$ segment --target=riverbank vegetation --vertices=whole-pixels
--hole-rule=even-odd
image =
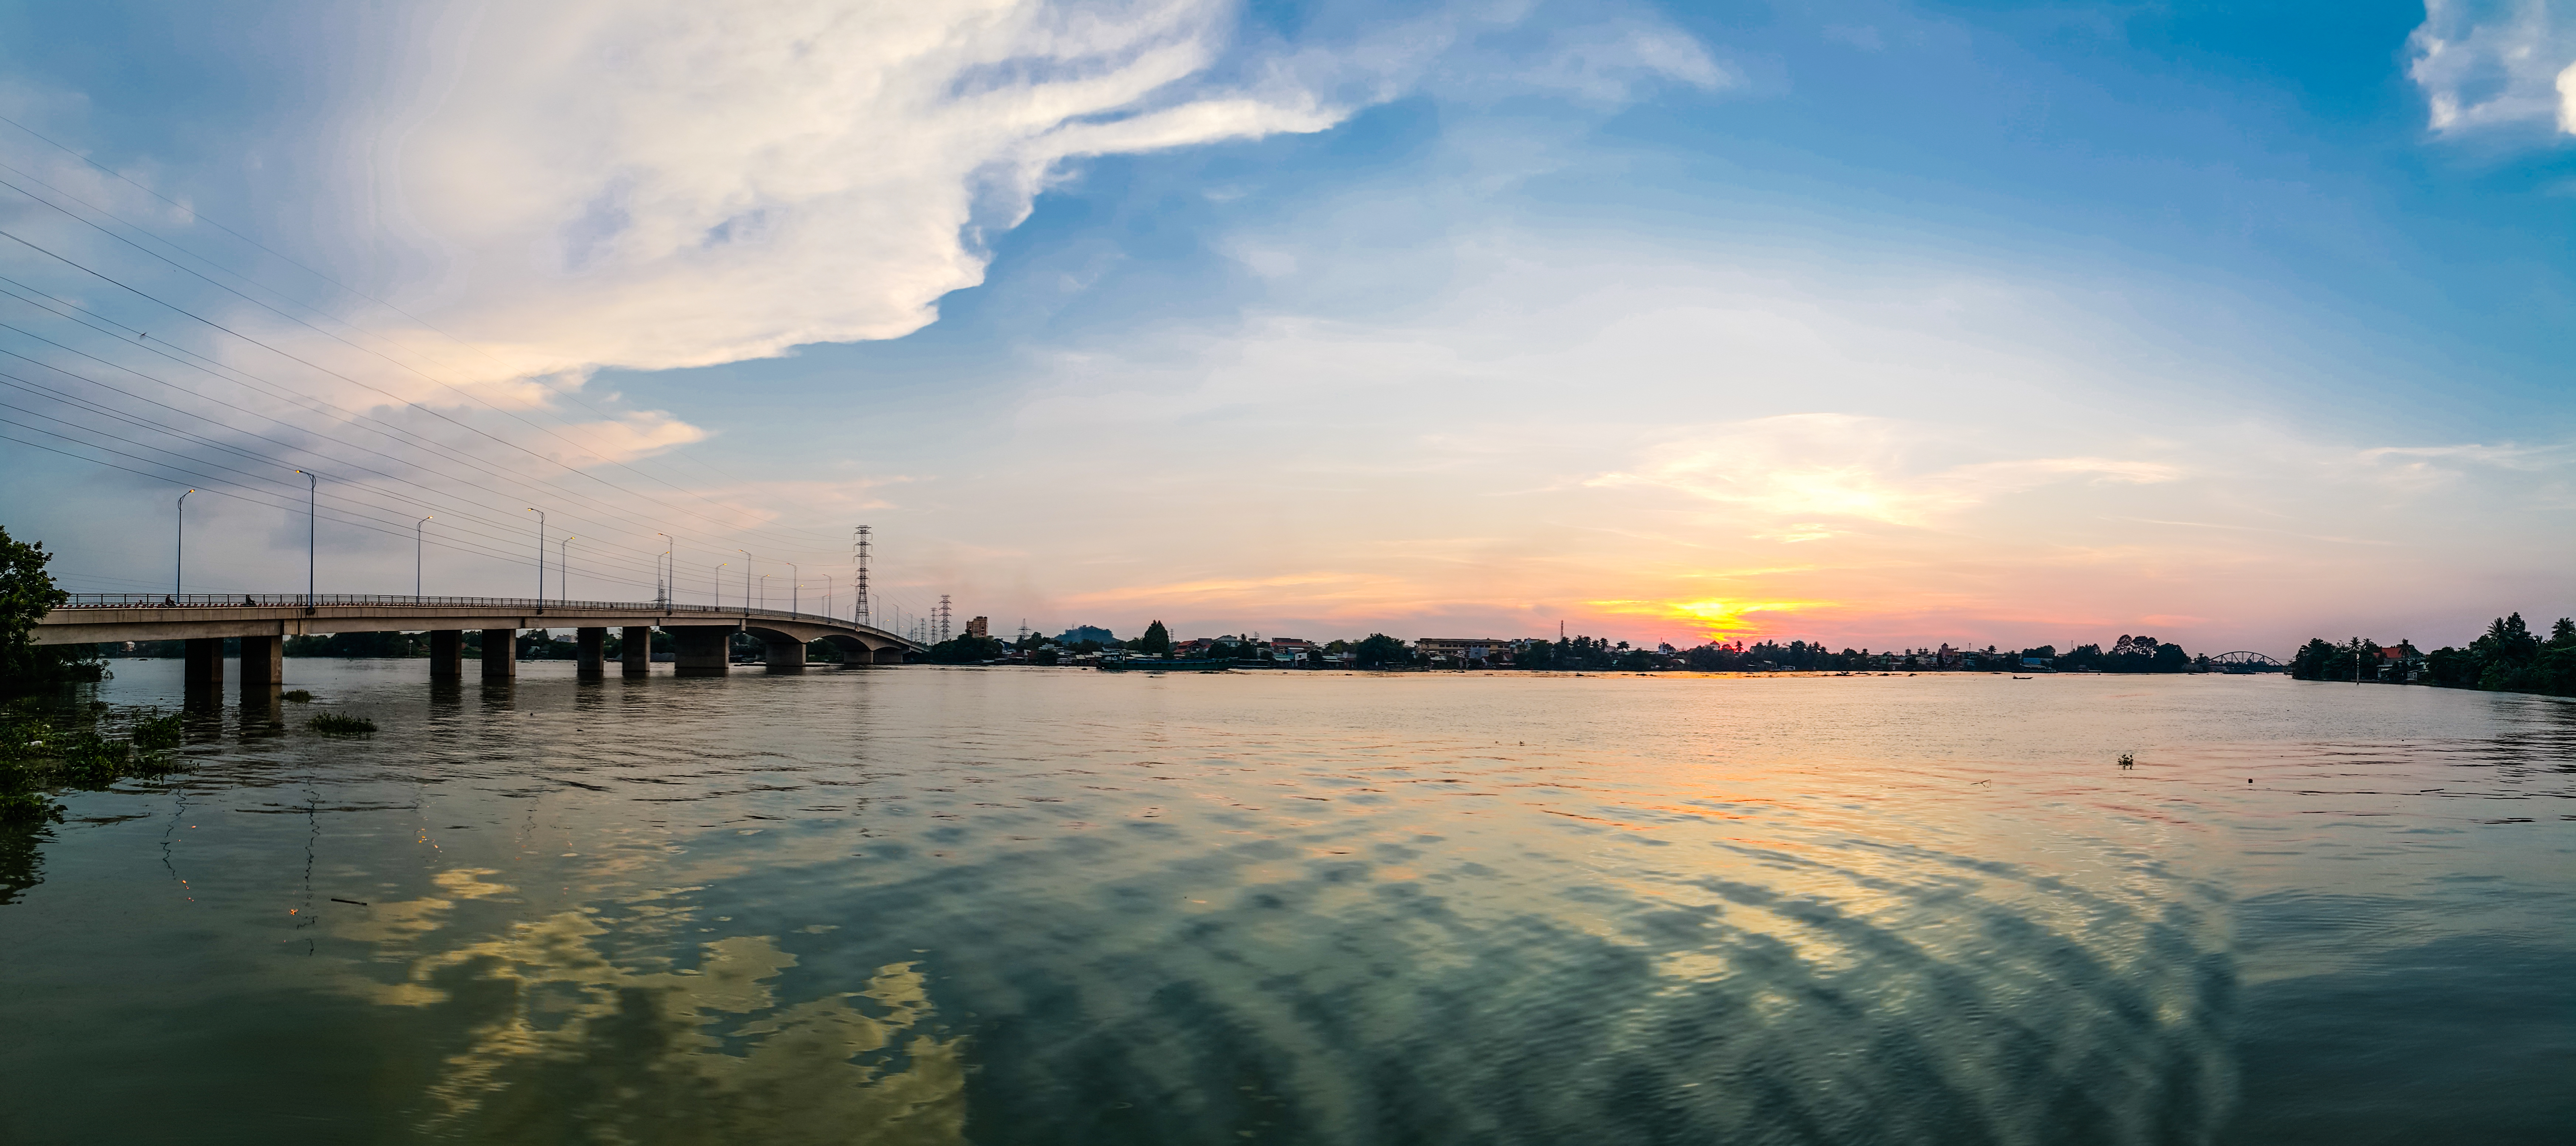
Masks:
[[[2358,636],[2342,643],[2313,638],[2292,658],[2292,674],[2300,679],[2425,684],[2444,687],[2576,697],[2576,619],[2559,618],[2544,639],[2517,612],[2493,620],[2486,631],[2463,647],[2447,646],[2422,655],[2408,642],[2388,647]]]
[[[104,789],[124,778],[162,776],[181,769],[174,750],[183,737],[182,717],[149,710],[127,715],[120,735],[107,706],[94,702],[47,715],[22,706],[0,715],[0,824],[30,824],[62,819],[62,808],[50,797],[64,789]]]
[[[10,537],[5,528],[0,528],[0,695],[16,695],[67,684],[92,683],[105,679],[107,669],[88,646],[39,646],[32,644],[32,630],[45,614],[69,599],[56,585],[47,569],[53,556],[38,542],[20,542]]]

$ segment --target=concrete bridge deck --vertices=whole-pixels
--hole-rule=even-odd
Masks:
[[[79,594],[46,614],[30,635],[36,645],[185,640],[189,684],[221,684],[224,640],[241,640],[241,685],[246,689],[271,686],[279,680],[284,637],[357,632],[422,631],[430,634],[432,680],[461,679],[464,631],[481,630],[484,648],[511,648],[512,655],[482,660],[486,680],[516,675],[515,636],[522,629],[575,629],[583,674],[603,674],[606,630],[622,628],[625,675],[647,674],[652,630],[672,634],[677,676],[723,675],[729,669],[728,645],[737,631],[763,639],[770,668],[802,667],[808,642],[826,640],[842,650],[845,665],[899,663],[922,646],[883,630],[824,615],[764,609],[665,603],[375,595],[323,595],[281,594],[213,595]]]

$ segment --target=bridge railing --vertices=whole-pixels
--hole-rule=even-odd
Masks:
[[[680,604],[676,603],[384,594],[315,594],[309,599],[312,606],[440,607],[505,608],[535,614],[550,610],[589,610],[717,617],[756,617],[852,626],[854,622],[833,616],[755,607]],[[263,608],[302,607],[308,603],[306,594],[204,594],[72,593],[59,609],[210,608]]]

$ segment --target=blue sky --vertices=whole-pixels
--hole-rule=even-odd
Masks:
[[[943,592],[1002,626],[1171,622],[1184,632],[1527,634],[1573,626],[1646,641],[1758,632],[1862,645],[2100,640],[2142,630],[2216,652],[2361,632],[2442,643],[2501,611],[2571,612],[2571,208],[2576,192],[2576,12],[2546,4],[1967,4],[885,6],[776,3],[713,18],[686,8],[421,6],[394,18],[325,6],[18,5],[0,14],[0,112],[122,174],[115,180],[4,124],[0,162],[258,285],[230,294],[14,193],[0,211],[11,231],[275,347],[200,328],[21,246],[8,274],[251,374],[264,390],[192,374],[209,441],[260,429],[253,411],[315,395],[407,428],[403,443],[288,412],[254,452],[308,446],[347,490],[322,563],[346,591],[408,591],[410,538],[384,521],[449,508],[461,531],[430,563],[448,592],[516,592],[533,574],[504,518],[555,497],[575,596],[650,593],[656,527],[675,534],[684,597],[750,565],[778,585],[842,576],[850,525],[875,526],[888,604],[919,611]],[[101,412],[22,392],[17,434],[94,460],[6,445],[10,531],[47,539],[81,589],[162,588],[170,482],[214,478],[207,440],[151,437],[152,477],[96,465]],[[301,523],[255,499],[210,508],[198,589],[270,589],[300,560]],[[60,343],[138,368],[135,344],[0,300]],[[207,219],[365,292],[338,291]],[[7,347],[105,379],[59,349]]]

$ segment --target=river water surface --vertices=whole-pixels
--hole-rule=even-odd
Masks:
[[[432,689],[422,661],[291,661],[286,676],[316,702],[196,714],[187,774],[66,797],[72,817],[0,854],[0,1142],[790,1143],[1766,1143],[2565,1142],[2576,1121],[2576,704],[2539,698],[2237,677],[1803,677],[1199,674],[908,668],[576,683],[567,664],[532,663],[516,684]],[[178,707],[176,662],[119,662],[100,700]],[[303,727],[317,710],[373,718],[372,738],[326,739]]]

